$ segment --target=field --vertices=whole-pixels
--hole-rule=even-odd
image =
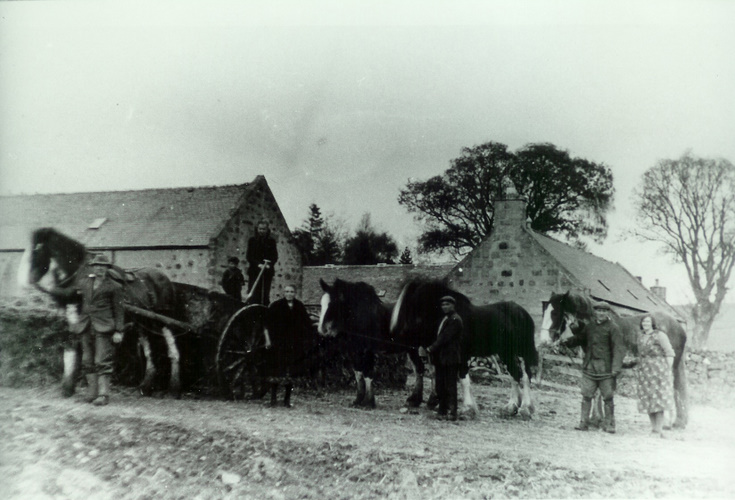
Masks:
[[[735,497],[735,436],[733,408],[696,406],[691,409],[691,425],[684,431],[670,431],[665,440],[650,436],[647,417],[636,412],[634,400],[617,397],[618,434],[612,435],[598,431],[580,432],[572,429],[578,418],[579,397],[573,392],[535,390],[537,413],[532,421],[499,418],[498,410],[506,400],[507,386],[502,382],[474,387],[481,410],[479,419],[453,423],[436,421],[428,409],[412,412],[403,409],[404,392],[383,390],[378,395],[379,408],[371,411],[350,408],[351,392],[295,392],[293,409],[273,408],[254,402],[230,402],[186,397],[180,400],[137,397],[131,389],[117,387],[110,406],[98,408],[81,402],[81,398],[62,399],[55,388],[0,388],[0,489],[5,499],[147,499],[204,499],[217,498],[292,499],[404,498],[408,499],[491,498],[628,498],[651,497],[710,498]]]

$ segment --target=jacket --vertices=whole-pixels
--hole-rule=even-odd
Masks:
[[[94,290],[94,283],[97,279],[92,275],[80,281],[79,292],[81,296],[81,309],[78,323],[69,325],[72,333],[83,333],[90,325],[94,331],[101,333],[110,333],[123,330],[124,324],[123,293],[122,286],[108,277],[99,284],[98,288]]]
[[[264,273],[274,275],[274,266],[278,259],[277,245],[275,239],[269,235],[264,236],[254,235],[249,240],[246,254],[246,258],[249,264],[248,275],[251,281],[261,272],[259,266],[265,260],[270,260],[270,267]]]
[[[455,312],[450,315],[446,316],[442,323],[436,341],[428,348],[433,364],[441,366],[459,365],[461,361],[461,343],[463,331],[463,323],[461,317]]]
[[[578,338],[582,343],[585,353],[582,369],[584,375],[590,378],[601,379],[615,377],[620,374],[626,350],[623,334],[619,326],[607,316],[603,321],[593,320],[586,324],[584,335]]]

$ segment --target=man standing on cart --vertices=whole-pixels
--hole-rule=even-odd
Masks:
[[[256,286],[250,302],[262,304],[267,306],[270,302],[270,292],[271,284],[274,274],[274,266],[278,259],[278,255],[276,241],[270,234],[269,224],[262,219],[257,225],[256,234],[249,239],[246,256],[249,264],[248,271],[248,293],[250,294]]]

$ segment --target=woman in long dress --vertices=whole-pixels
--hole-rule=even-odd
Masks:
[[[646,316],[641,320],[638,350],[639,356],[636,375],[637,379],[638,410],[642,413],[648,413],[654,435],[663,436],[664,411],[674,411],[675,405],[674,399],[672,366],[674,358],[674,351],[665,333],[657,329],[655,321],[651,316]]]

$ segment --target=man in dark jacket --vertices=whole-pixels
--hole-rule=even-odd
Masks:
[[[248,294],[252,291],[254,285],[262,269],[263,272],[253,295],[254,302],[266,305],[270,304],[270,290],[271,284],[274,274],[274,266],[278,259],[277,245],[275,240],[270,234],[269,224],[265,221],[260,221],[257,225],[256,235],[249,239],[246,257],[249,264],[248,271]]]
[[[450,296],[445,296],[440,299],[441,308],[445,316],[440,324],[436,341],[426,349],[435,367],[436,389],[439,402],[438,414],[437,418],[444,419],[448,418],[453,421],[457,421],[457,384],[458,372],[461,359],[461,344],[463,325],[462,319],[455,311],[456,300]]]
[[[221,282],[221,285],[226,294],[241,302],[242,300],[241,290],[245,283],[244,275],[243,274],[238,267],[239,263],[239,259],[236,257],[230,257],[228,260],[228,268],[224,271]]]
[[[604,413],[603,430],[610,433],[615,433],[614,405],[614,395],[616,387],[616,379],[621,372],[625,349],[623,333],[611,318],[612,313],[606,303],[595,307],[595,317],[593,321],[586,325],[583,331],[563,343],[569,347],[583,346],[585,355],[582,368],[582,377],[580,383],[582,398],[580,423],[575,429],[585,431],[589,429],[589,418],[592,402],[595,393],[599,388],[604,404]]]
[[[272,407],[277,405],[277,392],[279,383],[283,383],[285,387],[284,406],[291,408],[290,400],[293,384],[291,377],[297,374],[299,363],[303,363],[306,349],[306,343],[311,325],[311,321],[303,303],[295,298],[296,292],[294,286],[288,285],[284,289],[284,297],[273,302],[268,309],[268,322],[269,338],[272,343],[270,364],[271,402]]]
[[[93,273],[81,281],[79,289],[81,296],[81,309],[78,316],[78,322],[70,324],[70,331],[74,334],[80,334],[82,345],[82,367],[88,382],[88,394],[85,400],[99,406],[109,404],[110,381],[113,370],[113,341],[117,342],[121,341],[124,324],[123,291],[121,286],[107,275],[112,263],[103,255],[97,255],[91,263]]]

